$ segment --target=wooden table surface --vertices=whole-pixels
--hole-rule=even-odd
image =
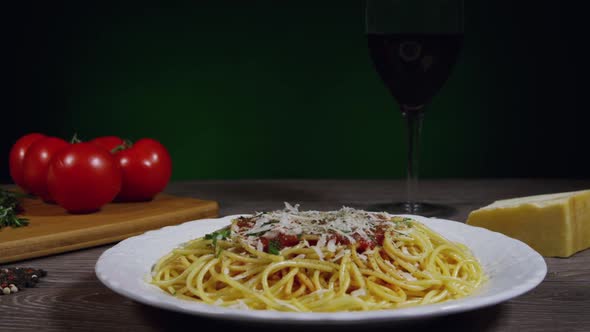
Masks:
[[[109,290],[98,281],[94,273],[94,265],[100,254],[111,246],[108,245],[54,256],[19,262],[4,266],[29,266],[47,270],[49,275],[41,281],[37,288],[27,289],[11,296],[0,296],[0,331],[59,330],[120,330],[133,331],[178,330],[182,327],[197,331],[252,330],[261,331],[298,330],[302,328],[207,319],[158,309],[134,302]],[[450,330],[461,331],[590,331],[590,249],[567,259],[547,258],[548,274],[544,282],[531,292],[510,301],[489,308],[432,319],[395,324],[366,324],[362,329],[378,331],[402,329],[406,331]],[[221,206],[221,216],[225,215],[281,208],[284,201],[301,204],[303,209],[336,209],[344,205],[363,208],[371,204],[403,199],[403,181],[296,180],[250,181],[203,181],[174,183],[167,188],[168,193],[218,200]],[[428,180],[421,183],[422,197],[429,201],[450,204],[456,208],[447,218],[464,222],[469,211],[501,198],[584,189],[590,188],[590,180],[545,180],[491,179],[487,180]],[[311,331],[350,330],[350,327],[324,328],[310,326],[304,328]]]

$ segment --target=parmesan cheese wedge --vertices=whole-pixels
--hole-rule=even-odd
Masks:
[[[508,199],[497,201],[492,204],[470,213],[466,224],[489,229],[523,241],[544,256],[568,257],[579,251],[590,247],[590,190]]]

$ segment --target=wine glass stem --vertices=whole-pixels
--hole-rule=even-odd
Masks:
[[[406,209],[408,213],[413,213],[417,212],[418,192],[419,156],[419,146],[424,112],[420,109],[416,110],[408,110],[402,111],[403,116],[406,121],[406,125],[408,138],[407,144],[408,148],[407,153],[407,167],[406,190]]]

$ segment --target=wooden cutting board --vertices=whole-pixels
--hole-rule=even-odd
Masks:
[[[218,202],[161,194],[150,202],[130,203],[113,203],[105,205],[100,211],[91,214],[75,215],[66,213],[64,209],[58,206],[45,203],[38,199],[31,199],[25,198],[22,203],[24,210],[23,217],[28,218],[30,222],[29,226],[17,228],[1,228],[0,233],[0,263],[10,262],[30,258],[44,256],[119,241],[128,237],[140,234],[146,231],[180,223],[191,220],[218,216]]]

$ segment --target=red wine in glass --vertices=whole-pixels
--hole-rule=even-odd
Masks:
[[[368,33],[368,42],[369,52],[377,72],[393,96],[400,105],[402,112],[421,112],[424,108],[439,91],[450,75],[461,50],[463,42],[463,34],[458,33],[450,34],[420,34],[400,33],[384,34]]]

